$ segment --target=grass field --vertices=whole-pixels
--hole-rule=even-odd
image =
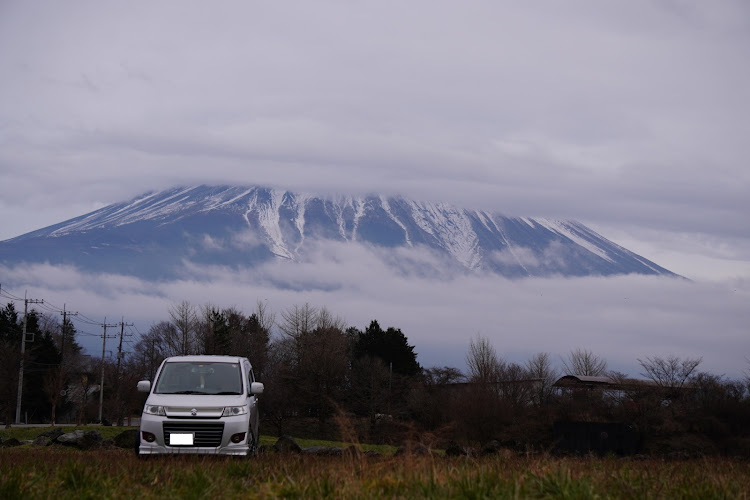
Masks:
[[[57,498],[374,498],[635,498],[748,498],[750,494],[750,462],[724,459],[708,459],[668,462],[650,459],[522,457],[495,456],[480,458],[452,458],[440,456],[321,457],[269,454],[250,459],[206,457],[173,457],[138,460],[130,450],[113,449],[82,451],[55,446],[49,447],[22,446],[0,450],[0,499]],[[1,431],[4,440],[8,431]],[[323,443],[311,442],[302,446]]]

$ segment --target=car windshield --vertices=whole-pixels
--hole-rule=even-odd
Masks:
[[[242,393],[242,377],[239,363],[219,362],[167,362],[163,368],[155,387],[155,393],[164,394],[230,395],[238,395]]]

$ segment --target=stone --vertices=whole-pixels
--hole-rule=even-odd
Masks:
[[[113,442],[114,446],[119,448],[132,449],[136,446],[139,429],[129,429],[122,432],[114,437]]]
[[[3,441],[2,441],[1,445],[3,448],[7,448],[19,446],[22,444],[18,439],[14,438],[10,438]]]
[[[101,435],[98,431],[93,430],[85,432],[82,430],[76,430],[74,432],[63,434],[57,438],[57,442],[65,445],[72,446],[85,450],[102,447],[103,439]]]
[[[39,436],[33,440],[32,444],[36,446],[48,446],[53,443],[53,439],[47,436],[39,435],[41,436]]]
[[[418,444],[406,444],[408,445],[403,445],[398,448],[393,456],[401,456],[405,455],[422,456],[430,455],[431,451],[426,447],[422,445]]]
[[[281,437],[280,437],[274,445],[274,450],[278,453],[302,453],[302,447],[290,436],[286,435]]]
[[[501,447],[499,441],[495,440],[491,440],[484,445],[481,450],[481,455],[492,455],[496,454],[500,451]]]
[[[42,438],[49,438],[50,442],[54,442],[60,436],[64,433],[63,429],[59,427],[54,427],[38,435],[37,439]]]
[[[356,446],[354,445],[350,445],[350,446],[343,450],[342,454],[347,457],[352,458],[358,458],[356,459],[362,458],[363,454],[362,450]]]
[[[469,454],[467,450],[463,447],[455,443],[451,443],[447,448],[446,446],[445,452],[446,456],[468,456]]]
[[[342,456],[342,451],[339,447],[325,446],[314,446],[302,450],[302,453],[307,455],[324,456]]]

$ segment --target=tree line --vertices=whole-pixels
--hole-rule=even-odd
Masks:
[[[35,336],[26,349],[23,407],[31,422],[87,422],[97,419],[99,372],[104,371],[103,421],[121,424],[141,412],[144,397],[135,390],[137,380],[153,378],[161,361],[168,356],[198,354],[235,355],[250,358],[257,379],[267,385],[260,406],[265,432],[391,443],[416,433],[444,441],[478,442],[495,439],[513,446],[552,447],[551,428],[557,421],[590,421],[629,422],[651,444],[695,433],[722,451],[730,437],[750,448],[750,399],[748,395],[750,376],[738,381],[700,371],[700,358],[652,357],[637,360],[643,370],[638,380],[608,369],[605,359],[586,349],[576,348],[556,361],[550,353],[539,352],[523,363],[505,361],[486,337],[471,338],[465,354],[466,372],[454,367],[424,367],[419,364],[415,348],[398,326],[382,327],[376,319],[361,329],[350,325],[327,309],[297,304],[275,315],[261,300],[249,315],[234,307],[223,308],[210,304],[197,306],[185,301],[171,305],[167,319],[153,324],[121,359],[99,359],[84,355],[75,339],[76,331],[70,320],[30,311],[26,329]],[[7,425],[11,422],[16,404],[22,320],[11,302],[0,313],[0,411]],[[607,380],[603,388],[555,386],[564,374]]]

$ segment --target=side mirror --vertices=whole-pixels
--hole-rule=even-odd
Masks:
[[[258,395],[262,394],[264,390],[264,384],[259,382],[253,382],[251,385],[250,390],[251,394]]]
[[[151,386],[151,384],[149,380],[142,380],[137,383],[137,390],[140,392],[146,392],[146,393],[150,392]]]

